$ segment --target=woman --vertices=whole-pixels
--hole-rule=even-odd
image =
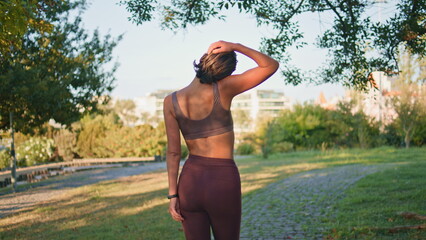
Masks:
[[[169,212],[174,220],[182,222],[186,239],[191,240],[199,240],[210,239],[210,227],[216,240],[230,240],[239,239],[241,216],[241,189],[239,173],[233,160],[234,136],[232,118],[230,111],[231,101],[233,97],[260,84],[271,76],[278,69],[278,62],[268,56],[241,44],[219,41],[210,45],[207,52],[200,60],[199,64],[195,64],[196,76],[188,86],[164,98],[164,114],[168,144],[166,157],[168,174],[170,203]],[[243,54],[255,61],[258,66],[241,74],[231,75],[236,66],[236,56],[235,51]],[[179,130],[181,130],[189,150],[189,156],[178,179],[178,173],[181,154],[181,142]]]

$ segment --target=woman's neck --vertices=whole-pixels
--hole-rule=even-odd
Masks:
[[[202,84],[200,81],[200,79],[196,77],[194,77],[194,78],[190,84],[188,85],[193,86],[198,86]]]

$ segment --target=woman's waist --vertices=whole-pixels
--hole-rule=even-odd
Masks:
[[[189,163],[198,165],[211,166],[236,166],[235,162],[233,158],[226,158],[218,157],[204,156],[192,154],[189,154],[189,155],[186,161]]]

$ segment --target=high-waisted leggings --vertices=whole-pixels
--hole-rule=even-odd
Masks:
[[[241,184],[238,169],[233,159],[212,158],[193,155],[190,155],[184,165],[180,176],[178,186],[179,202],[181,213],[184,219],[183,226],[185,234],[187,240],[210,240],[210,228],[212,229],[215,240],[239,240],[241,217]]]

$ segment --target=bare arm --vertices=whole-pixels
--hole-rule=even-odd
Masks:
[[[241,74],[233,75],[226,78],[222,82],[223,88],[226,93],[233,96],[248,90],[258,85],[267,79],[276,72],[279,66],[278,62],[267,55],[238,43],[233,43],[222,41],[211,44],[208,50],[208,53],[218,53],[222,52],[235,51],[245,55],[255,61],[258,66],[254,68],[248,70]]]
[[[166,129],[167,139],[167,149],[166,156],[168,177],[169,189],[168,195],[172,195],[177,194],[177,184],[179,167],[181,155],[181,142],[178,124],[173,112],[173,107],[171,95],[168,95],[164,100],[163,110]],[[177,221],[183,221],[179,208],[177,198],[170,199],[169,211],[173,218]]]

